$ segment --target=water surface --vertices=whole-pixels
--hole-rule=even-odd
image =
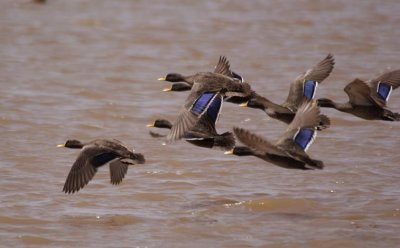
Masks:
[[[335,247],[395,247],[399,245],[400,215],[399,123],[367,121],[329,109],[322,110],[332,118],[332,128],[320,133],[309,153],[313,158],[323,160],[327,168],[321,171],[304,171],[287,170],[270,165],[259,159],[227,156],[220,151],[199,148],[182,141],[163,147],[163,140],[151,138],[145,126],[156,118],[175,119],[187,93],[161,93],[169,84],[156,79],[170,72],[192,73],[211,70],[221,54],[229,57],[233,70],[244,76],[257,92],[280,104],[286,98],[290,83],[301,73],[331,53],[335,54],[336,66],[331,76],[320,85],[317,96],[347,101],[344,86],[356,77],[368,80],[389,69],[399,69],[400,5],[398,1],[246,1],[92,1],[72,1],[50,0],[44,5],[22,0],[0,2],[0,129],[1,135],[0,190],[0,237],[3,247],[43,246],[60,247]],[[70,138],[89,140],[101,137],[116,138],[146,155],[147,163],[130,168],[122,184],[114,187],[109,182],[108,168],[102,168],[88,185],[76,195],[66,195],[61,192],[66,177],[77,154],[76,150],[55,148]],[[246,127],[274,141],[284,132],[286,125],[269,118],[259,110],[245,109],[226,102],[217,127],[219,132],[229,131],[233,126]],[[389,105],[396,112],[400,111],[400,92],[393,92]]]

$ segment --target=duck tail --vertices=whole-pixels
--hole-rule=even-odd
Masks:
[[[396,121],[400,121],[400,114],[398,113],[394,113],[394,120]]]
[[[132,153],[131,158],[133,160],[138,164],[143,164],[145,163],[145,159],[143,155],[144,154],[138,153]]]
[[[222,134],[215,137],[214,140],[214,147],[219,147],[224,150],[230,150],[234,148],[235,144],[235,139],[233,133],[229,132],[226,132]]]
[[[390,111],[386,109],[384,112],[383,117],[384,120],[391,121],[400,121],[400,115],[399,113],[395,113]]]
[[[329,117],[328,117],[325,115],[320,115],[320,121],[318,127],[317,125],[317,130],[321,130],[329,128],[331,124]]]
[[[319,160],[310,159],[312,160],[307,162],[309,162],[308,164],[310,167],[310,169],[323,169],[324,167],[323,161]]]

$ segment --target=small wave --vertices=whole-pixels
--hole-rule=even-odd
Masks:
[[[38,224],[46,224],[50,222],[42,220],[28,217],[22,218],[24,217],[14,217],[4,216],[0,216],[0,223],[5,224],[20,224],[24,225],[27,224],[31,225]]]
[[[35,245],[44,245],[53,243],[56,241],[49,239],[37,236],[23,235],[18,237],[21,239],[24,244]]]
[[[132,197],[138,200],[151,201],[160,201],[171,200],[171,198],[176,198],[169,195],[156,193],[139,193],[137,194],[136,194]]]
[[[102,215],[80,216],[66,216],[64,222],[68,223],[74,226],[89,225],[97,224],[101,224],[115,226],[121,226],[134,224],[138,223],[143,222],[143,218],[139,217],[126,214],[127,215],[123,214],[124,215]]]
[[[143,221],[143,219],[139,217],[135,216],[127,215],[115,215],[117,216],[112,216],[108,218],[106,218],[105,223],[114,226],[121,226],[133,224],[139,223]]]
[[[224,204],[224,206],[228,208],[235,207],[244,207],[252,210],[253,211],[258,211],[263,212],[261,211],[282,212],[306,212],[316,208],[319,204],[315,201],[303,199],[283,198],[273,198],[271,199],[262,199],[243,201],[235,203]]]

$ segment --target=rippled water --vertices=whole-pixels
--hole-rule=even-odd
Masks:
[[[336,65],[332,75],[319,86],[318,97],[330,97],[344,102],[347,97],[342,89],[353,78],[369,79],[387,70],[399,68],[400,5],[398,1],[229,1],[132,1],[48,0],[46,4],[35,4],[27,0],[0,1],[0,129],[1,133],[0,192],[0,231],[1,247],[20,247],[29,245],[67,247],[71,246],[104,247],[395,247],[400,245],[400,189],[399,123],[366,121],[329,109],[322,110],[332,118],[333,127],[321,133],[309,152],[312,157],[324,161],[326,168],[321,171],[294,171],[272,166],[257,158],[228,156],[217,150],[202,149],[183,142],[162,146],[163,140],[151,138],[145,126],[156,118],[162,117],[174,120],[187,93],[164,93],[160,90],[169,85],[156,79],[170,72],[190,73],[212,70],[220,55],[227,55],[233,69],[245,77],[259,93],[280,104],[285,98],[291,81],[301,72],[318,62],[330,52],[335,55]],[[55,146],[71,138],[90,140],[100,137],[116,138],[146,155],[147,163],[130,168],[122,184],[117,186],[110,185],[108,168],[102,168],[88,185],[76,195],[66,195],[61,192],[67,174],[77,154],[77,150],[59,149]],[[247,128],[274,140],[286,129],[285,125],[269,118],[260,110],[246,109],[226,103],[217,128],[221,132],[231,130],[233,125]],[[400,112],[400,92],[394,92],[389,105],[395,111]]]

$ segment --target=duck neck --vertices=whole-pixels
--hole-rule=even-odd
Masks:
[[[194,83],[194,75],[190,75],[192,76],[182,76],[182,81],[190,85],[191,87]]]
[[[337,109],[339,104],[335,102],[330,99],[325,98],[321,98],[317,100],[317,103],[319,107],[332,108],[333,108]]]
[[[338,103],[326,98],[321,98],[317,100],[317,103],[319,107],[333,108],[343,112],[348,112],[352,111],[353,107],[353,106],[350,102],[342,103]]]
[[[254,93],[254,95],[248,102],[248,107],[253,108],[260,109],[265,111],[267,109],[270,102],[269,100],[264,97],[259,95],[256,93]]]

